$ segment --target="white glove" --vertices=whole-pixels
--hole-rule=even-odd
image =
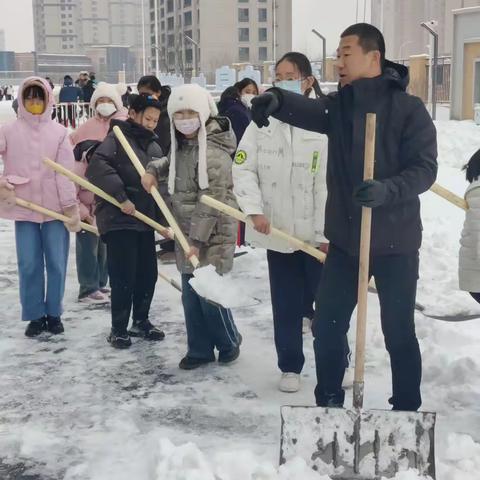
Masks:
[[[81,231],[80,218],[80,213],[79,208],[77,204],[70,206],[65,208],[63,212],[69,219],[68,221],[64,222],[64,224],[68,231],[74,233]]]
[[[0,206],[5,207],[3,208],[9,209],[13,208],[16,204],[15,187],[11,184],[8,181],[5,177],[0,177]]]

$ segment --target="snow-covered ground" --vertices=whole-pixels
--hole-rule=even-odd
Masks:
[[[5,480],[19,479],[54,480],[327,480],[326,476],[311,471],[300,461],[278,468],[280,421],[279,411],[281,404],[312,405],[315,376],[311,334],[305,336],[306,365],[302,377],[302,390],[296,394],[283,394],[276,389],[279,375],[276,366],[265,254],[257,249],[236,260],[234,277],[255,286],[262,304],[233,311],[244,340],[239,362],[226,368],[215,364],[192,372],[179,371],[178,362],[185,352],[185,330],[179,293],[159,278],[151,318],[165,329],[167,337],[160,344],[137,340],[129,351],[115,351],[105,341],[110,319],[108,309],[87,308],[76,303],[77,287],[73,244],[65,300],[65,336],[26,339],[20,316],[13,230],[10,222],[0,220],[0,303],[2,307],[0,346],[0,479]],[[417,312],[417,329],[424,357],[423,410],[438,412],[436,442],[437,478],[443,480],[478,480],[480,473],[480,320],[460,323],[439,322]],[[458,239],[465,214],[430,192],[422,197],[424,231],[418,299],[429,314],[479,313],[480,306],[457,288]],[[439,134],[440,162],[439,182],[462,196],[466,185],[460,168],[480,145],[480,128],[469,122],[440,121],[437,125]],[[372,293],[369,298],[369,324],[365,408],[387,409],[390,390],[390,368],[379,325],[378,299]],[[173,265],[159,267],[169,276],[179,278]],[[4,102],[0,102],[0,124],[10,112]],[[397,480],[413,480],[418,478],[412,471],[398,476]]]

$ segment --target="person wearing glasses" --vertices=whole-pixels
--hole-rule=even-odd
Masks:
[[[271,225],[314,245],[326,253],[328,245],[323,233],[326,191],[326,167],[328,142],[326,136],[291,127],[285,123],[272,119],[269,127],[261,129],[251,122],[238,147],[233,168],[234,192],[241,208],[252,220],[254,230],[247,228],[246,240],[267,248],[275,343],[281,375],[279,389],[284,392],[297,392],[300,387],[300,376],[304,363],[302,328],[305,306],[309,302],[311,308],[322,270],[322,264],[314,258],[284,242],[268,237]],[[323,96],[308,58],[299,52],[291,52],[284,55],[277,63],[275,69],[275,87],[311,98]]]

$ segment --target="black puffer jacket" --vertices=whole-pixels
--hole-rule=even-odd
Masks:
[[[155,132],[157,136],[157,142],[166,156],[170,152],[171,144],[170,121],[168,114],[167,108],[168,100],[170,96],[171,92],[171,88],[168,86],[162,86],[159,101],[161,105],[161,113]]]
[[[121,203],[128,199],[135,204],[137,210],[151,218],[158,221],[160,217],[160,213],[151,195],[146,192],[141,184],[141,178],[114,134],[110,132],[106,138],[96,150],[90,161],[85,175],[89,181],[103,190]],[[118,125],[142,163],[146,167],[152,160],[162,157],[162,152],[157,142],[155,134],[136,123],[130,120],[125,121],[111,120],[111,127]],[[152,230],[149,226],[133,217],[122,213],[120,209],[96,196],[96,219],[100,234],[116,230],[132,230],[141,231]]]
[[[387,61],[384,73],[376,78],[358,80],[325,98],[315,100],[278,89],[272,89],[280,101],[280,109],[272,116],[297,127],[326,134],[329,138],[329,152],[327,172],[328,197],[326,207],[325,234],[329,241],[352,255],[358,255],[360,234],[361,208],[353,202],[353,188],[363,181],[366,113],[377,114],[375,169],[374,178],[387,184],[387,203],[373,210],[371,255],[405,254],[418,250],[421,244],[422,232],[419,195],[429,189],[436,179],[437,169],[437,144],[435,127],[421,99],[405,93],[408,82],[408,71],[405,67]]]

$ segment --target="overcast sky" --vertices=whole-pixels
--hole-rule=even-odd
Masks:
[[[337,46],[339,34],[349,25],[355,22],[356,18],[357,2],[359,6],[359,20],[363,22],[364,1],[369,6],[371,0],[293,0],[295,12],[294,17],[295,29],[294,47],[303,51],[312,58],[319,57],[321,52],[321,42],[310,32],[313,27],[327,37],[327,44],[328,54],[332,53]],[[32,0],[0,0],[0,28],[5,31],[7,50],[12,50],[20,52],[30,51],[34,50],[32,11]],[[370,13],[367,7],[367,21]]]

